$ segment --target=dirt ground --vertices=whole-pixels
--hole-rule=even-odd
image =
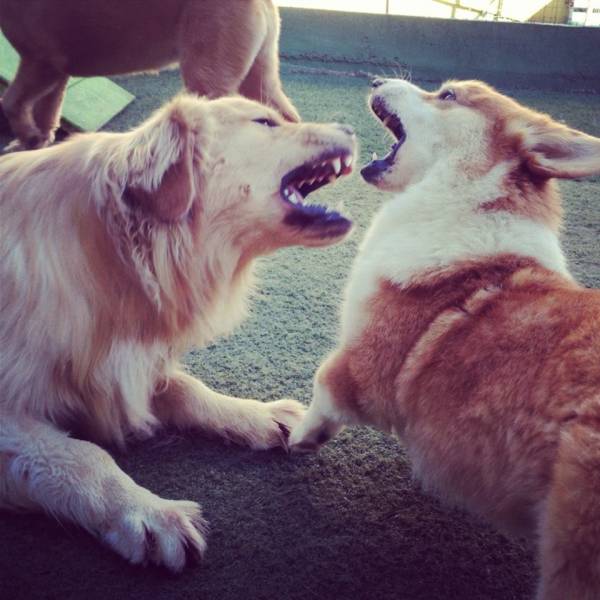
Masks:
[[[115,456],[121,466],[141,484],[166,497],[199,501],[212,526],[206,562],[175,577],[157,569],[132,568],[78,529],[43,516],[0,513],[0,596],[1,600],[44,599],[69,600],[143,599],[288,600],[514,600],[532,597],[537,570],[531,552],[519,541],[510,541],[461,512],[449,510],[421,492],[411,477],[407,460],[398,442],[365,427],[344,432],[317,456],[288,457],[281,451],[255,453],[195,434],[184,436],[170,432]],[[312,373],[334,343],[340,295],[355,251],[369,220],[386,197],[354,177],[320,193],[322,200],[335,204],[343,199],[358,228],[347,243],[327,250],[290,249],[264,260],[260,266],[261,284],[250,318],[234,335],[186,356],[191,371],[211,386],[228,393],[269,400],[290,396],[309,403]],[[296,70],[288,64],[284,69],[286,88],[307,120],[351,122],[360,138],[363,164],[374,150],[383,154],[389,142],[366,110],[367,80],[356,76]],[[586,285],[600,286],[599,210],[600,179],[562,184],[567,215],[564,240],[574,274]],[[600,95],[506,89],[516,98],[590,133],[600,135]],[[181,88],[176,71],[156,75],[119,79],[138,99],[109,125],[110,129],[123,130],[136,124]]]

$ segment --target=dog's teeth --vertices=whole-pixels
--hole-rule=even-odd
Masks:
[[[347,155],[343,157],[343,164],[345,168],[347,168],[351,166],[353,161],[353,157],[351,155]]]
[[[288,198],[289,198],[292,192],[291,192],[290,188],[288,188],[286,187],[283,192],[285,197]]]
[[[376,152],[373,152],[372,156],[372,160],[374,161],[378,160],[378,156]]]
[[[332,161],[332,165],[336,174],[339,174],[341,170],[341,160],[338,156],[338,158],[336,158]]]

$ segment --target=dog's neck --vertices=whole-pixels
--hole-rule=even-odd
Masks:
[[[458,262],[465,261],[490,260],[499,255],[511,255],[532,259],[545,268],[569,277],[565,258],[555,229],[544,222],[531,219],[520,213],[506,210],[486,210],[486,205],[506,196],[506,182],[511,172],[512,165],[499,165],[477,179],[454,172],[452,177],[443,168],[432,170],[425,179],[391,198],[377,214],[360,248],[346,292],[346,304],[342,320],[342,334],[344,338],[354,335],[361,327],[356,315],[361,314],[360,305],[373,295],[382,281],[405,286],[420,280],[432,272],[438,273]],[[526,200],[515,198],[519,203]]]
[[[468,260],[504,254],[513,254],[533,258],[546,268],[560,272],[566,272],[565,261],[558,238],[558,227],[543,218],[533,218],[521,208],[527,203],[554,205],[559,199],[553,184],[541,189],[514,179],[515,164],[503,163],[476,177],[458,169],[449,170],[440,165],[429,173],[423,180],[391,198],[381,209],[363,243],[363,250],[368,253],[370,248],[388,246],[393,255],[392,262],[396,264],[389,276],[395,283],[402,283],[417,275],[420,271],[447,265],[459,260]],[[542,215],[544,209],[540,208],[535,214]]]

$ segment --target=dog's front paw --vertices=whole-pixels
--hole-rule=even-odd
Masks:
[[[287,450],[289,432],[301,422],[307,409],[301,404],[293,400],[285,399],[266,403],[257,402],[253,416],[242,436],[247,444],[254,450],[264,450],[281,447]]]
[[[188,564],[199,562],[206,549],[207,524],[203,518],[199,504],[188,501],[176,501],[163,499],[148,492],[148,496],[142,501],[129,504],[117,513],[111,520],[101,537],[104,542],[119,554],[134,564],[146,564],[150,563],[167,567],[170,571],[179,572]]]

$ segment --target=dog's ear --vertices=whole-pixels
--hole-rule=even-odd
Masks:
[[[546,117],[530,124],[526,128],[523,140],[523,147],[527,167],[534,173],[542,177],[573,178],[582,177],[600,173],[600,139],[588,135],[553,121]]]
[[[195,136],[186,120],[184,111],[174,102],[163,109],[143,127],[132,140],[127,157],[127,183],[123,193],[123,198],[127,204],[149,215],[162,222],[170,223],[179,221],[187,215],[196,195],[194,171],[194,154]]]

